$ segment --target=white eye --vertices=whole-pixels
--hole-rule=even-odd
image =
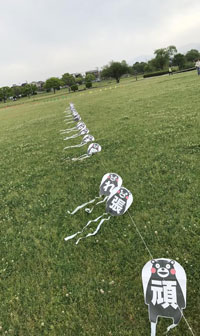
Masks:
[[[167,269],[170,269],[170,265],[168,263],[166,266]]]
[[[157,269],[160,268],[160,265],[157,263],[155,266]]]

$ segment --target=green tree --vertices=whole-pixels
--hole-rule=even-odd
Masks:
[[[154,59],[153,58],[153,63],[154,67],[158,70],[162,70],[166,67],[167,67],[169,63],[172,63],[174,55],[177,53],[177,50],[175,46],[173,45],[171,45],[166,48],[161,48],[154,51],[155,56],[156,55]]]
[[[76,78],[75,77],[75,82],[80,85],[83,83],[83,78],[84,77],[80,76]]]
[[[31,89],[31,85],[29,84],[27,84],[23,86],[22,89],[22,95],[25,96],[31,97],[30,96],[32,92]]]
[[[195,60],[197,60],[200,56],[200,55],[199,51],[195,49],[192,49],[186,53],[185,57],[188,62],[195,62]]]
[[[177,48],[173,45],[171,45],[167,47],[166,50],[167,53],[170,59],[173,58],[176,53],[177,53]]]
[[[95,75],[91,74],[87,74],[85,77],[85,84],[86,88],[91,88],[92,86],[92,80],[93,82],[96,78]]]
[[[104,67],[101,73],[101,77],[104,78],[108,78],[110,77],[116,79],[116,81],[118,84],[122,75],[127,73],[129,72],[129,68],[126,63],[125,61],[119,62],[113,62],[113,61],[110,63],[111,64]]]
[[[137,62],[133,64],[132,68],[134,72],[139,73],[144,73],[145,66],[148,64],[144,62]]]
[[[172,64],[179,67],[179,69],[183,69],[186,62],[185,56],[183,54],[179,53],[175,55],[173,59],[173,63]]]
[[[37,93],[37,86],[34,84],[30,84],[31,92],[32,96],[33,95]]]
[[[2,88],[0,88],[0,101],[4,100],[3,99],[3,95]]]
[[[163,70],[166,65],[168,64],[169,60],[169,55],[167,51],[167,48],[161,48],[156,50],[155,49],[154,54],[157,56],[154,59],[154,66],[155,66],[157,70]]]
[[[48,91],[50,91],[52,88],[55,94],[56,89],[57,90],[59,90],[62,83],[59,78],[55,77],[50,77],[52,78],[47,79],[45,83],[45,89]]]
[[[89,81],[85,82],[86,89],[87,88],[91,88],[92,86],[92,82],[90,81]]]
[[[71,90],[74,92],[78,90],[78,85],[77,84],[73,84],[71,87]]]
[[[3,99],[4,103],[5,103],[9,96],[10,97],[12,93],[11,87],[10,89],[8,86],[4,86],[6,87],[2,87],[0,90],[0,97],[2,101]]]
[[[66,85],[70,87],[75,84],[76,84],[76,82],[74,76],[68,73],[66,73],[62,75],[62,80],[64,83]]]
[[[91,82],[95,80],[97,78],[92,74],[87,74],[85,78],[85,82]]]
[[[20,86],[14,86],[11,88],[12,94],[12,96],[18,98],[22,93],[22,87]]]
[[[153,63],[155,63],[155,59],[153,59],[149,61],[148,62],[144,67],[144,72],[146,73],[155,71],[157,69],[156,64]]]

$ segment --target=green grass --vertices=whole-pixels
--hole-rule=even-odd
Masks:
[[[144,302],[141,278],[142,268],[150,257],[127,214],[104,223],[98,235],[84,240],[77,247],[74,240],[65,242],[63,238],[82,228],[89,218],[95,218],[104,212],[104,205],[99,205],[89,217],[83,210],[72,216],[67,215],[67,211],[98,195],[99,186],[102,176],[108,172],[116,172],[122,176],[124,186],[132,191],[134,198],[130,211],[154,258],[171,258],[176,260],[185,268],[188,279],[187,309],[184,314],[197,336],[199,332],[200,291],[200,241],[199,203],[200,185],[199,94],[200,81],[195,72],[143,80],[136,82],[132,79],[123,80],[119,85],[113,84],[106,87],[67,95],[59,96],[60,91],[50,99],[45,95],[43,99],[0,109],[0,288],[1,292],[0,319],[0,335],[25,336],[29,335],[72,336],[131,336],[150,335],[150,327],[148,319],[148,309]],[[64,159],[69,156],[73,157],[85,153],[85,147],[63,151],[65,145],[78,143],[80,138],[65,142],[59,131],[65,127],[63,112],[72,100],[97,142],[102,145],[102,152],[82,162],[71,162]],[[169,335],[192,335],[183,319],[178,326]],[[159,318],[157,335],[162,335],[172,320]]]

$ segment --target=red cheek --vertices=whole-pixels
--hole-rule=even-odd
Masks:
[[[117,193],[120,193],[120,190],[118,190]]]
[[[151,273],[156,273],[156,270],[153,266],[151,269]]]
[[[175,269],[171,269],[170,272],[172,275],[175,275],[176,273]]]
[[[126,196],[126,200],[127,199],[130,197]]]

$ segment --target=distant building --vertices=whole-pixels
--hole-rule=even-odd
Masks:
[[[42,81],[36,81],[38,82],[34,81],[29,84],[36,85],[37,89],[40,90],[43,88],[44,82]]]
[[[44,83],[43,81],[40,81],[36,82],[31,82],[30,84],[36,85],[38,89],[43,88],[41,87],[45,84]]]

